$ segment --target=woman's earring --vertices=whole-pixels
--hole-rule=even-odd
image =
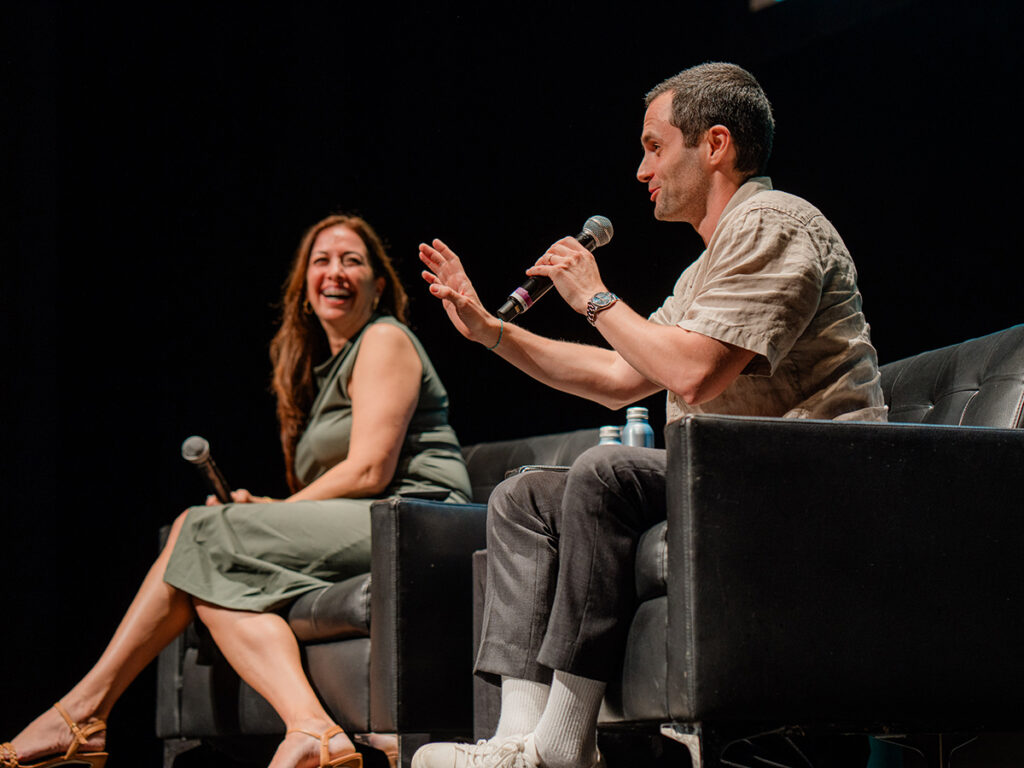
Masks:
[[[303,303],[303,312],[307,315],[313,315],[313,310],[311,304],[309,301],[308,296]]]
[[[374,300],[372,305],[373,311],[376,311],[381,297],[377,295]]]

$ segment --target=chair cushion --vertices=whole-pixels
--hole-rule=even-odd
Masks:
[[[370,618],[370,573],[365,573],[350,578],[326,588],[309,592],[297,598],[287,610],[285,617],[301,642],[312,642],[369,636]]]
[[[635,577],[638,600],[644,601],[666,594],[667,587],[668,567],[667,521],[663,521],[643,533],[638,542],[635,566]]]

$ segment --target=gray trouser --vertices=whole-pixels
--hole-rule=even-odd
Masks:
[[[621,664],[628,628],[636,607],[634,564],[637,539],[645,530],[665,518],[665,453],[661,450],[599,445],[585,452],[567,472],[533,471],[517,475],[500,484],[490,496],[487,533],[487,583],[481,644],[475,671],[486,676],[499,675],[548,683],[553,669],[607,682]]]

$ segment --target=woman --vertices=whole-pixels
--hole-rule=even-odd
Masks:
[[[285,288],[281,325],[271,345],[280,432],[291,496],[279,501],[235,490],[233,504],[190,508],[175,521],[168,540],[99,661],[75,687],[8,744],[0,745],[0,768],[53,768],[69,760],[99,768],[105,764],[106,720],[114,703],[139,672],[196,617],[205,623],[222,652],[243,679],[268,700],[288,728],[269,767],[362,766],[352,742],[321,705],[303,671],[297,641],[286,621],[273,610],[303,593],[370,569],[370,505],[373,499],[400,493],[447,493],[449,501],[466,501],[470,485],[455,434],[447,423],[447,395],[421,345],[404,324],[407,297],[376,233],[359,217],[331,216],[312,226],[302,241]]]

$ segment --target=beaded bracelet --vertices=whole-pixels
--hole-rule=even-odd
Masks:
[[[503,319],[499,319],[499,335],[497,340],[494,345],[487,348],[488,351],[492,351],[497,348],[500,343],[502,339],[503,333]]]

